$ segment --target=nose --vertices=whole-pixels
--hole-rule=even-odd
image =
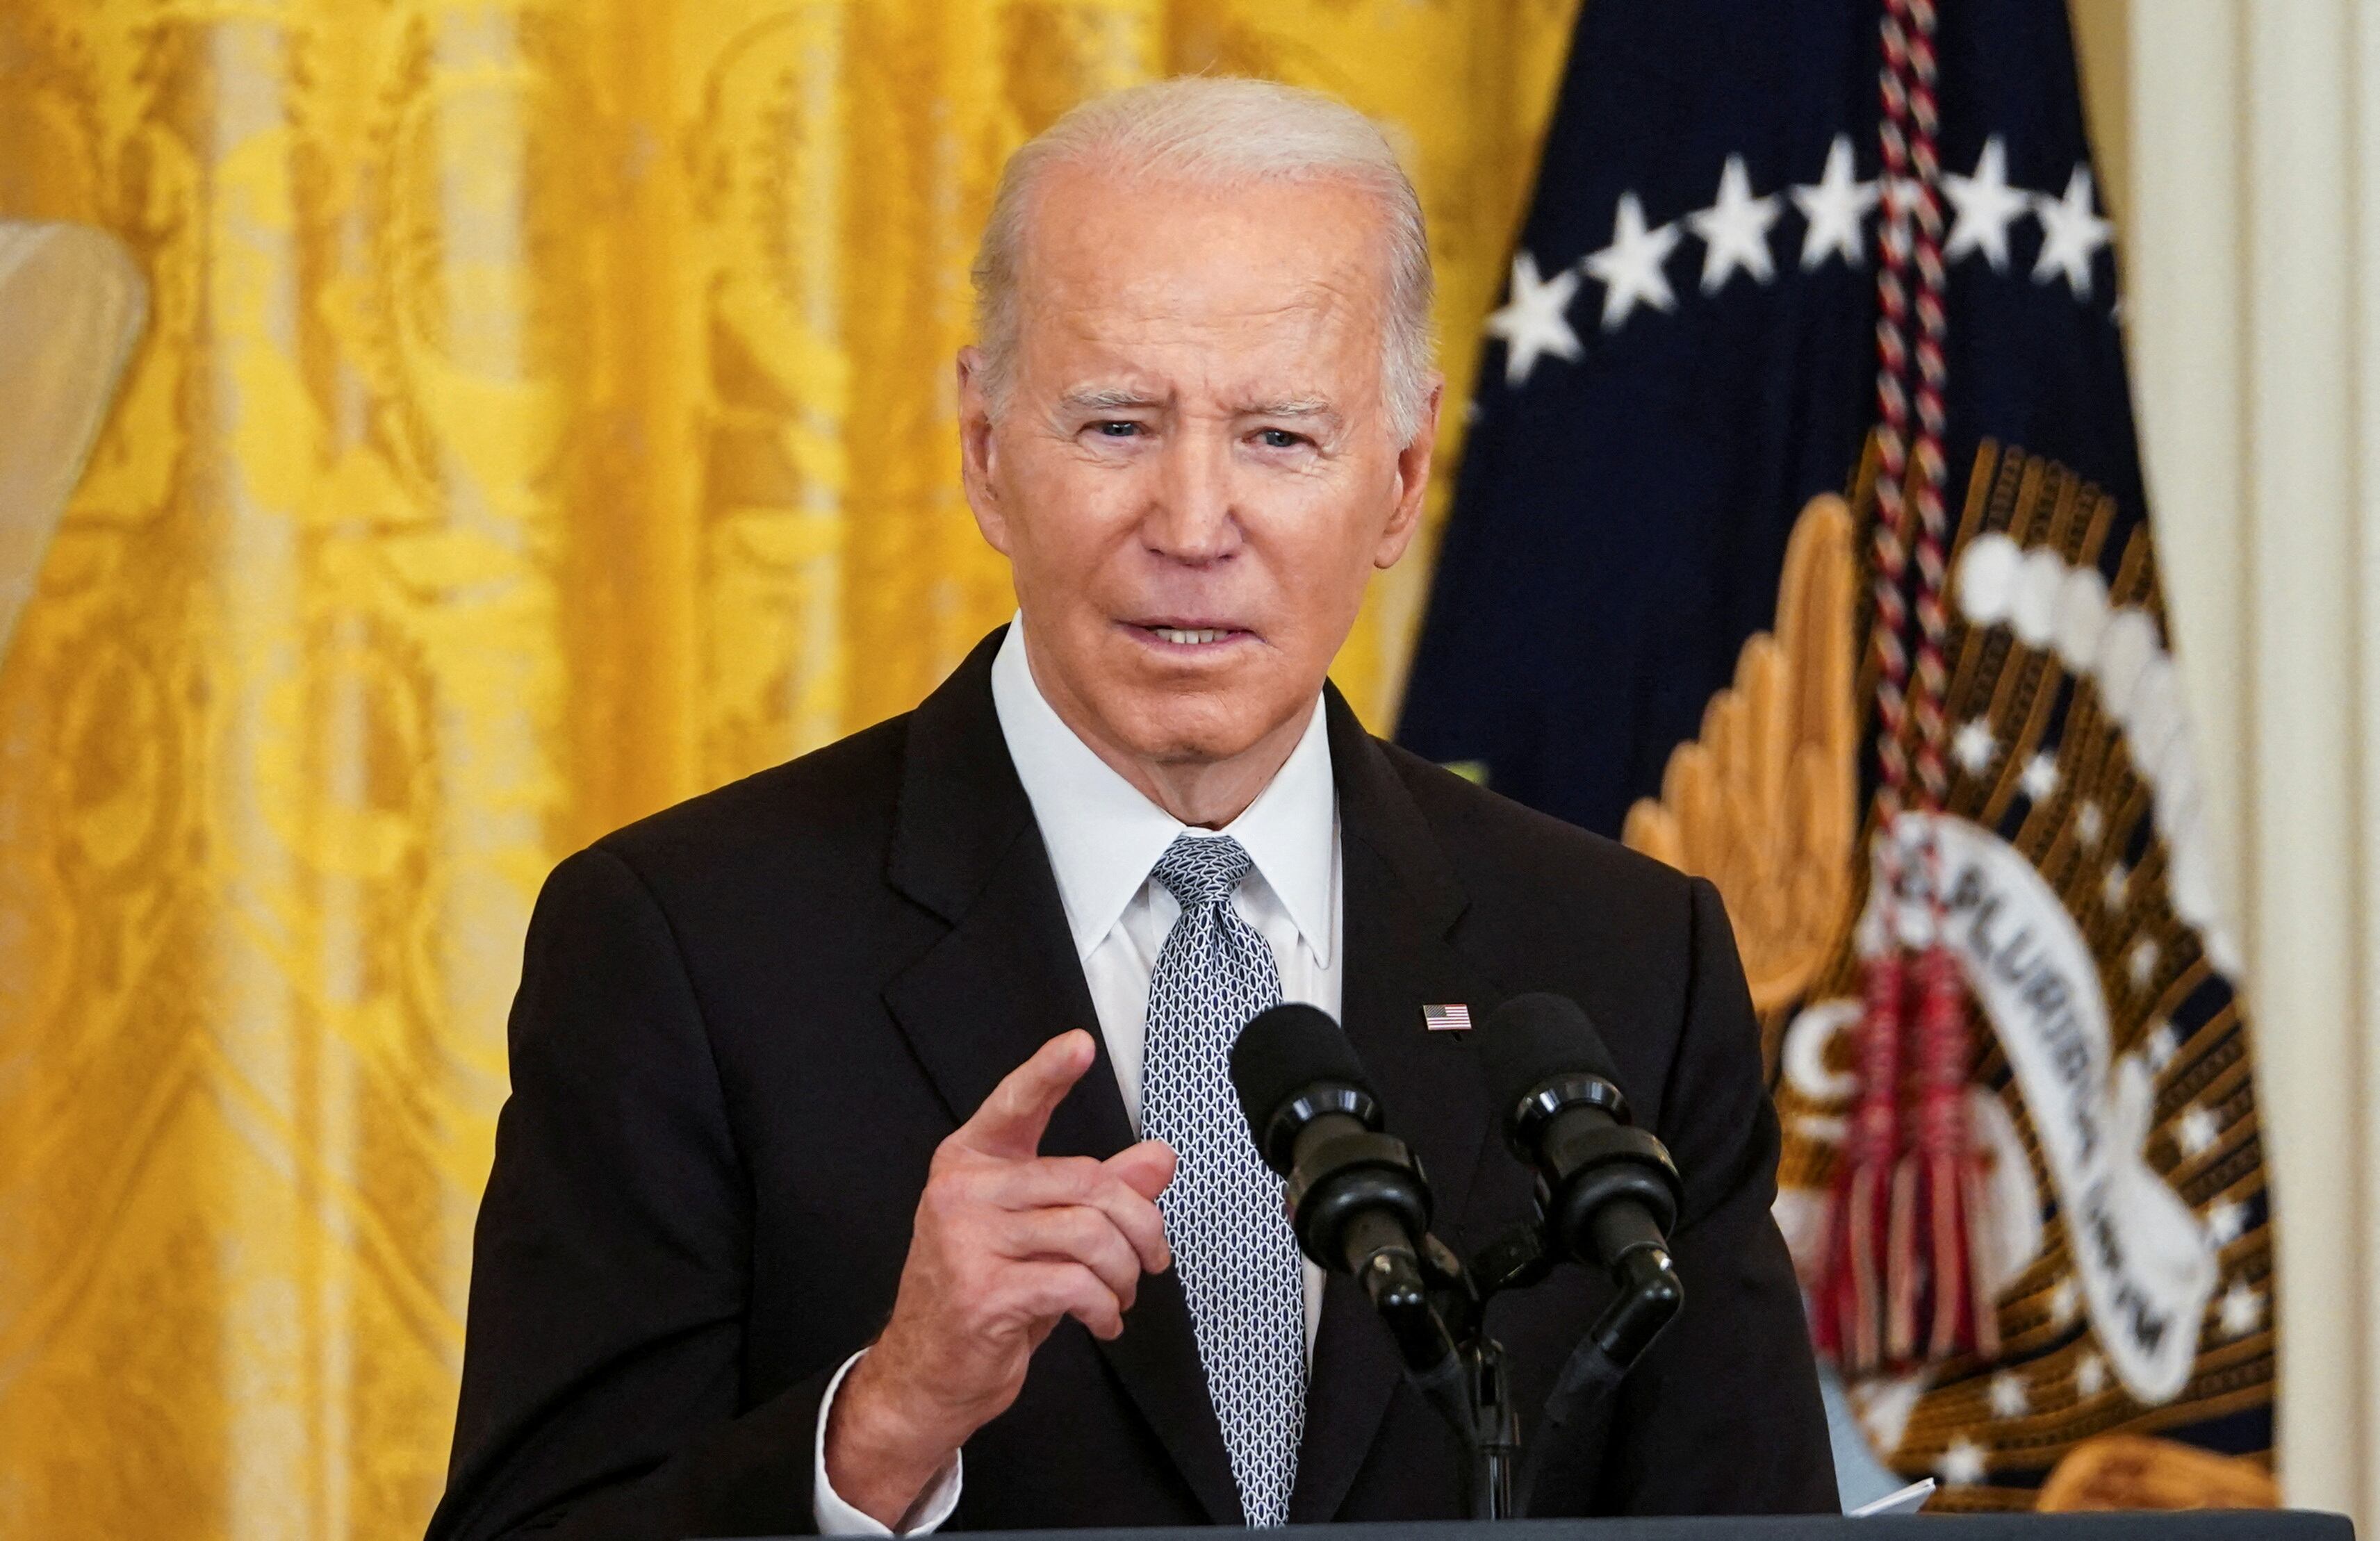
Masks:
[[[1243,537],[1236,510],[1228,433],[1194,428],[1175,434],[1161,447],[1160,473],[1154,479],[1142,527],[1143,544],[1153,553],[1190,566],[1205,566],[1228,559],[1238,551]]]

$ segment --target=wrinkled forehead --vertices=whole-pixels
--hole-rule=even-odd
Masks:
[[[1017,284],[1021,341],[1026,348],[1087,338],[1125,339],[1158,346],[1208,342],[1240,349],[1378,348],[1388,321],[1390,269],[1387,210],[1375,193],[1344,179],[1265,181],[1236,185],[1127,176],[1092,166],[1054,168],[1036,192],[1024,232]]]

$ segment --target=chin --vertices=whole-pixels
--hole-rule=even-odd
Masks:
[[[1122,716],[1132,752],[1157,762],[1200,764],[1227,760],[1251,750],[1279,721],[1279,716],[1246,699],[1217,699],[1218,693],[1150,692],[1130,703]]]

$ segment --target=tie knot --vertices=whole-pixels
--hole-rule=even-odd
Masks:
[[[1200,836],[1185,833],[1177,836],[1154,867],[1151,876],[1172,893],[1184,910],[1226,902],[1253,866],[1252,858],[1235,840],[1226,835]]]

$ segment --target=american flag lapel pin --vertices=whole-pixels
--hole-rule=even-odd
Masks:
[[[1468,1031],[1472,1025],[1468,1006],[1463,1003],[1426,1004],[1422,1008],[1426,1029],[1433,1032],[1447,1031]]]

